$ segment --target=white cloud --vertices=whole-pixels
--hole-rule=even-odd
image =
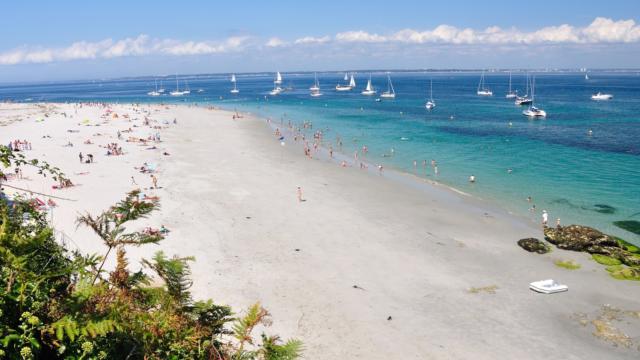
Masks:
[[[285,42],[279,38],[275,37],[271,37],[265,44],[265,46],[270,47],[281,47],[287,45],[286,42]]]
[[[332,39],[328,36],[318,37],[307,36],[305,37],[299,38],[294,41],[294,44],[320,44],[329,42]]]
[[[139,56],[155,54],[180,56],[187,55],[196,55],[222,53],[242,50],[249,37],[231,37],[221,42],[203,41],[199,42],[189,41],[180,41],[168,39],[153,39],[143,34],[133,38],[128,38],[116,41],[109,39],[96,42],[90,42],[84,41],[76,42],[65,48],[53,48],[47,49],[23,47],[6,52],[0,54],[0,65],[11,65],[23,63],[47,63],[52,62],[102,58],[106,59],[129,56]]]
[[[144,34],[134,37],[117,40],[107,39],[95,42],[79,41],[63,48],[49,48],[24,46],[0,53],[0,65],[11,65],[25,63],[43,63],[89,59],[106,59],[130,56],[159,55],[184,56],[214,54],[242,51],[246,49],[256,50],[289,46],[310,46],[322,44],[335,44],[364,43],[373,45],[380,44],[404,44],[408,45],[441,44],[456,46],[471,45],[493,45],[492,49],[505,45],[557,44],[561,45],[582,44],[640,43],[640,26],[633,20],[616,20],[598,17],[590,25],[578,27],[567,24],[546,27],[527,32],[514,28],[504,29],[497,26],[493,26],[482,29],[461,28],[444,24],[428,30],[405,29],[386,34],[371,33],[363,30],[341,32],[331,36],[306,36],[289,41],[276,37],[271,37],[264,43],[251,40],[248,36],[232,37],[218,41],[204,41],[161,39],[154,39]]]
[[[441,25],[431,30],[421,31],[410,29],[406,29],[387,35],[382,35],[360,31],[350,31],[336,34],[336,40],[342,42],[358,42],[369,43],[396,42],[418,44],[432,43],[437,44],[451,44],[455,45],[464,44],[540,44],[544,43],[561,44],[627,43],[640,41],[640,27],[632,20],[615,20],[598,17],[589,25],[582,28],[576,27],[566,24],[546,27],[530,32],[523,32],[516,29],[505,29],[495,26],[489,27],[483,30],[476,30],[468,28],[459,28],[448,25]]]

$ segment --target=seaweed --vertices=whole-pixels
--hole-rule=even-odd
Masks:
[[[621,261],[615,258],[608,256],[600,254],[592,254],[593,259],[600,264],[610,266],[616,265],[620,265]]]
[[[603,204],[594,204],[594,208],[593,211],[605,214],[613,214],[615,213],[617,209],[614,207],[609,205]]]
[[[570,270],[575,270],[581,268],[580,264],[572,260],[562,261],[564,260],[557,260],[553,262],[556,266],[564,268]]]
[[[622,220],[620,221],[614,221],[613,224],[618,227],[625,230],[635,234],[640,235],[640,221],[634,220]]]

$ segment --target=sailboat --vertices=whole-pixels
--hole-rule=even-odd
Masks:
[[[516,96],[515,105],[528,105],[532,104],[532,98],[528,95],[530,87],[530,79],[528,74],[527,73],[526,80],[526,91],[524,96]]]
[[[160,88],[156,90],[157,92],[161,94],[165,93],[165,89],[164,89],[162,84],[162,80],[161,78],[160,87]]]
[[[509,90],[505,97],[508,99],[516,98],[517,94],[517,91],[513,91],[512,88],[512,74],[510,70],[509,75]]]
[[[183,96],[185,94],[184,91],[180,91],[179,89],[178,82],[178,78],[176,74],[176,90],[175,90],[171,92],[170,93],[171,96]]]
[[[395,93],[392,82],[391,81],[389,73],[388,76],[388,90],[380,94],[380,98],[391,99],[395,99],[396,94]]]
[[[374,95],[376,94],[376,90],[373,87],[371,81],[371,74],[370,74],[365,90],[364,90],[360,93],[363,95],[369,96]]]
[[[427,110],[431,110],[435,108],[436,106],[436,104],[434,100],[433,101],[432,90],[432,79],[430,79],[430,99],[426,102],[425,107]]]
[[[484,72],[483,70],[481,77],[477,90],[477,95],[482,96],[493,96],[493,92],[485,86],[485,79]]]
[[[347,84],[337,84],[335,88],[337,92],[338,91],[348,91],[352,90],[355,86],[355,81],[353,75],[351,75],[351,79],[349,83]],[[347,73],[345,73],[344,81],[346,82],[349,78]]]
[[[308,89],[311,90],[312,92],[316,91],[319,91],[319,84],[317,76],[317,73],[314,73],[314,84]]]
[[[270,95],[275,96],[280,94],[284,91],[283,90],[278,84],[275,80],[274,82],[274,88],[269,93]]]
[[[542,109],[540,109],[534,106],[535,90],[535,77],[533,77],[531,85],[531,89],[532,95],[531,100],[531,104],[528,109],[527,109],[523,111],[523,115],[530,117],[546,117],[547,113]]]
[[[183,94],[186,95],[190,94],[191,92],[187,81],[185,79],[184,83],[185,81],[185,90],[183,90]]]
[[[278,71],[276,75],[276,77],[274,82],[277,86],[278,85],[282,84],[282,77],[279,71]]]
[[[157,80],[155,80],[155,90],[153,91],[148,92],[147,95],[152,96],[160,96],[161,94],[162,93],[158,92]]]
[[[589,80],[589,77],[587,72],[585,70],[585,80]]]
[[[595,94],[594,93],[591,97],[591,100],[601,101],[604,100],[611,100],[613,97],[613,95],[599,92]]]
[[[235,74],[232,74],[231,79],[231,81],[233,85],[233,89],[230,90],[230,93],[234,94],[238,94],[239,93],[239,89],[238,91],[236,82],[237,83]]]

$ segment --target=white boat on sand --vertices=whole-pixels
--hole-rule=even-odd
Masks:
[[[530,283],[529,288],[532,290],[540,293],[549,294],[568,291],[568,285],[561,284],[552,279],[546,279],[548,280],[543,280]]]

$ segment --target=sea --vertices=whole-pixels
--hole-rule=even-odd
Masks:
[[[344,73],[317,72],[322,97],[309,97],[309,87],[314,83],[314,72],[282,73],[284,92],[277,96],[269,96],[275,73],[236,74],[239,94],[231,95],[230,74],[178,75],[178,87],[191,89],[190,95],[175,98],[167,94],[176,87],[176,76],[140,77],[135,78],[33,83],[0,83],[0,101],[31,102],[51,101],[58,102],[92,101],[126,103],[183,103],[214,106],[256,114],[284,124],[311,122],[314,129],[323,130],[325,142],[337,148],[337,138],[342,140],[342,152],[350,156],[366,145],[370,162],[440,183],[489,202],[517,215],[540,223],[542,210],[548,210],[551,226],[559,218],[562,224],[584,224],[640,245],[640,235],[616,226],[617,221],[640,221],[640,73],[629,71],[591,71],[587,80],[582,72],[534,72],[527,74],[535,78],[535,105],[547,111],[547,117],[533,119],[522,115],[524,108],[505,96],[509,88],[509,72],[490,72],[485,74],[485,84],[495,95],[481,98],[476,93],[481,74],[477,72],[411,71],[355,71],[356,89],[345,92],[335,92],[336,83],[344,83]],[[395,100],[376,101],[380,97],[360,95],[370,77],[378,93],[388,89],[388,75],[397,94]],[[512,89],[525,93],[527,75],[524,71],[512,72]],[[425,109],[431,82],[437,107],[430,111]],[[597,92],[613,94],[613,100],[593,102],[591,95]],[[166,87],[166,95],[155,97],[146,95],[157,87]],[[437,163],[438,175],[433,171],[432,160]],[[475,177],[475,183],[468,182],[471,175]]]

